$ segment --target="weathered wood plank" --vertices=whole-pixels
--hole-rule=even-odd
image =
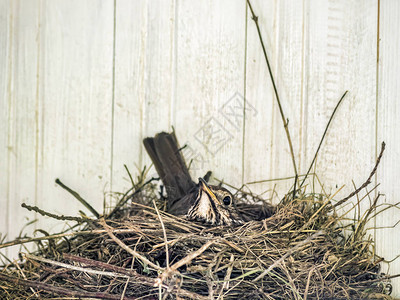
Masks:
[[[252,103],[257,111],[257,116],[246,120],[244,167],[245,182],[250,182],[291,176],[295,175],[289,147],[278,105],[273,91],[272,84],[255,25],[248,10],[246,96],[247,100]],[[285,1],[276,3],[272,1],[252,1],[253,8],[258,19],[280,99],[285,116],[289,121],[289,128],[294,149],[296,164],[299,170],[301,151],[301,105],[303,100],[302,96],[303,40],[303,2],[294,2]],[[276,181],[248,185],[250,190],[270,196],[274,190],[279,195],[275,199],[282,197],[294,183],[294,179],[283,181]]]
[[[400,121],[399,117],[400,115],[399,95],[400,91],[400,63],[398,57],[400,50],[400,37],[399,33],[400,23],[399,17],[400,13],[400,3],[397,1],[380,1],[380,10],[379,35],[380,41],[379,45],[378,94],[377,118],[378,124],[377,133],[378,150],[381,141],[385,141],[387,145],[381,166],[378,170],[377,182],[382,184],[378,190],[386,195],[380,199],[387,205],[392,205],[400,202],[400,188],[398,182],[399,175],[400,145],[399,133]],[[399,223],[395,228],[376,229],[376,252],[389,261],[400,255]],[[393,208],[380,214],[376,218],[376,227],[390,227],[400,220],[400,209]],[[400,274],[400,260],[398,259],[391,263],[389,271],[385,265],[382,272],[390,272],[390,274]],[[400,297],[400,279],[397,278],[392,281],[394,291],[392,296]]]
[[[112,168],[112,190],[118,191],[122,191],[130,186],[130,179],[123,166],[125,163],[133,174],[137,172],[135,166],[142,168],[142,153],[141,142],[144,123],[143,113],[144,103],[145,67],[144,62],[144,58],[146,54],[146,49],[145,44],[147,32],[146,24],[147,14],[146,10],[148,6],[142,1],[117,1],[115,16],[116,16],[115,49],[115,73],[113,115]]]
[[[19,235],[22,226],[28,222],[28,218],[33,219],[33,215],[20,207],[21,202],[37,203],[37,197],[36,189],[37,175],[38,113],[38,97],[37,93],[38,83],[37,79],[38,45],[36,38],[38,33],[40,16],[39,1],[32,1],[26,4],[19,1],[7,2],[8,16],[5,16],[8,23],[5,34],[7,47],[6,63],[3,81],[5,85],[4,96],[4,115],[4,133],[6,137],[2,146],[6,147],[2,159],[5,163],[1,176],[5,190],[5,198],[1,200],[5,208],[2,212],[5,220],[6,232],[8,239],[14,238]],[[9,256],[14,256],[17,249],[12,249]]]
[[[0,0],[0,44],[5,46],[0,48],[0,67],[3,72],[0,72],[0,133],[0,158],[0,178],[3,178],[0,181],[0,234],[3,238],[8,232],[8,226],[6,214],[8,210],[8,151],[8,129],[9,125],[8,118],[9,111],[8,92],[8,83],[11,66],[10,67],[11,60],[8,58],[10,54],[12,45],[10,41],[11,36],[10,31],[11,28],[10,23],[11,19],[10,6],[8,0]],[[5,250],[1,253],[7,253]]]
[[[246,18],[245,9],[246,1],[180,1],[177,9],[176,56],[176,74],[175,111],[173,119],[181,144],[187,144],[185,151],[186,158],[193,161],[190,168],[194,178],[204,175],[207,170],[212,169],[216,177],[236,185],[240,185],[242,181],[243,110],[244,71],[245,55],[245,24]]]
[[[376,2],[372,2],[358,1],[309,1],[306,9],[308,18],[305,25],[305,56],[303,122],[304,134],[303,145],[305,168],[311,162],[331,113],[345,90],[349,91],[348,95],[337,112],[319,154],[315,170],[325,185],[328,193],[333,192],[342,185],[346,185],[337,198],[346,195],[353,190],[352,179],[358,187],[365,181],[374,164],[375,142],[375,117],[376,69],[377,9]]]
[[[93,0],[84,2],[78,1],[42,1],[42,22],[40,34],[40,75],[40,101],[43,107],[40,112],[39,175],[37,185],[39,206],[56,213],[77,215],[79,209],[87,212],[78,201],[61,188],[55,185],[54,179],[58,177],[66,184],[77,191],[102,214],[103,207],[104,191],[108,191],[110,187],[111,138],[113,47],[113,1],[100,1]],[[54,222],[41,218],[40,227],[49,228]]]
[[[141,142],[144,137],[153,135],[157,132],[170,130],[173,107],[172,101],[173,93],[174,67],[173,61],[175,18],[175,1],[152,1],[148,2],[118,1],[116,15],[115,92],[114,117],[113,160],[113,189],[120,191],[130,187],[130,181],[123,166],[127,164],[132,173],[136,173],[146,165],[149,167],[150,161],[144,150]]]
[[[175,125],[181,144],[187,143],[186,157],[193,160],[191,167],[194,177],[201,176],[210,168],[216,176],[236,185],[251,181],[293,175],[289,150],[256,31],[244,1],[117,1],[114,8],[114,1],[35,1],[25,2],[0,0],[0,41],[4,46],[0,52],[0,120],[0,155],[0,198],[3,214],[0,218],[0,231],[14,237],[26,218],[34,216],[20,208],[20,202],[36,204],[55,213],[74,214],[82,207],[67,193],[52,183],[58,176],[101,211],[104,190],[122,191],[131,184],[122,165],[126,163],[133,173],[150,163],[141,145],[142,138]],[[383,139],[389,144],[376,180],[382,183],[380,190],[386,194],[386,203],[396,203],[399,154],[396,149],[399,108],[396,101],[399,68],[396,56],[399,52],[398,17],[400,7],[396,1],[382,1],[380,24],[380,60],[378,78],[376,73],[377,1],[253,1],[260,23],[290,129],[299,173],[304,173],[308,168],[333,108],[344,91],[349,89],[349,95],[338,112],[319,155],[317,171],[329,192],[346,183],[342,195],[352,190],[351,179],[358,185],[364,181],[373,165],[375,152]],[[400,253],[395,228],[376,231],[378,253],[390,260]],[[376,221],[377,226],[393,225],[399,218],[398,209],[379,216]],[[272,188],[272,183],[251,186],[257,193]],[[42,218],[39,228],[50,228],[54,223]],[[287,190],[293,180],[280,185],[280,195]],[[394,262],[390,273],[399,273],[399,262]],[[400,294],[398,279],[394,283],[396,296]]]

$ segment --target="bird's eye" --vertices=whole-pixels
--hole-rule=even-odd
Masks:
[[[229,196],[227,196],[223,198],[223,203],[226,205],[230,205],[231,201],[231,197]]]

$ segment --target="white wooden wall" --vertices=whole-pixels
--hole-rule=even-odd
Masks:
[[[123,163],[133,172],[150,163],[140,141],[145,137],[175,127],[181,144],[187,143],[186,156],[194,159],[192,170],[197,177],[212,169],[216,177],[238,186],[252,181],[293,176],[293,170],[287,142],[255,27],[244,0],[197,1],[193,0],[86,0],[0,0],[0,231],[10,239],[18,235],[22,226],[36,216],[20,207],[22,201],[59,214],[76,215],[82,206],[53,182],[58,177],[101,211],[105,192],[122,191],[130,185]],[[400,150],[399,129],[400,41],[400,2],[395,0],[325,0],[270,1],[253,0],[252,4],[259,20],[289,125],[299,173],[306,172],[332,110],[345,90],[349,93],[334,119],[318,158],[317,171],[327,191],[332,192],[345,183],[342,196],[353,189],[352,179],[358,186],[367,178],[383,140],[388,144],[376,181],[381,183],[379,190],[386,195],[382,202],[393,203],[399,202]],[[400,253],[399,227],[369,232],[376,237],[377,253],[390,260]],[[391,226],[400,219],[400,210],[393,209],[374,220],[376,226]],[[250,185],[252,190],[261,193],[277,184],[280,196],[291,185],[292,181]],[[46,228],[53,232],[60,229],[54,221],[42,219],[27,229]],[[391,274],[400,273],[400,260],[392,263]],[[395,294],[400,297],[400,280],[394,280]],[[213,142],[207,140],[206,131],[213,134]]]

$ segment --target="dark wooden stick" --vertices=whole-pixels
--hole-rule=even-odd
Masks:
[[[91,222],[96,222],[96,220],[93,220],[89,218],[84,218],[69,216],[62,215],[58,215],[51,213],[45,211],[41,209],[36,206],[32,206],[25,204],[27,203],[23,203],[22,202],[21,207],[25,208],[30,211],[33,211],[40,214],[40,215],[50,217],[54,219],[65,221],[75,221],[80,223]]]

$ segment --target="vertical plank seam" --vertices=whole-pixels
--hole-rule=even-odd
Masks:
[[[247,88],[246,90],[247,82],[247,76],[246,78],[247,70],[247,44],[248,16],[248,8],[246,0],[244,0],[245,4],[245,26],[244,47],[244,68],[243,89],[243,122],[242,143],[242,173],[241,182],[242,186],[244,184],[245,164],[245,142],[246,122],[246,104],[247,94],[246,96]]]
[[[177,21],[177,0],[172,0],[172,4],[171,13],[173,12],[173,26],[170,28],[174,31],[170,34],[173,40],[171,44],[171,50],[170,55],[172,63],[171,69],[172,75],[171,88],[170,111],[169,127],[175,126],[175,119],[176,99],[177,77]]]
[[[280,163],[273,157],[276,157],[276,144],[277,136],[276,130],[277,130],[275,114],[276,116],[277,103],[276,105],[275,96],[272,90],[272,105],[270,113],[271,115],[271,148],[270,157],[269,176],[276,176],[276,163]],[[278,68],[278,54],[279,50],[278,39],[278,29],[280,19],[278,10],[279,2],[275,2],[274,13],[274,17],[271,30],[271,40],[270,53],[269,55],[271,62],[275,63],[271,67],[275,72]],[[267,35],[269,30],[266,30]],[[275,66],[275,69],[272,68]],[[270,84],[272,85],[272,81]],[[272,194],[271,200],[273,196]]]
[[[305,167],[308,163],[308,153],[307,149],[309,125],[308,122],[308,114],[305,112],[308,112],[309,98],[308,100],[309,94],[308,85],[309,81],[307,77],[309,70],[308,60],[309,48],[309,16],[308,11],[311,3],[307,0],[303,0],[303,33],[302,40],[303,44],[302,65],[302,104],[301,102],[302,108],[301,122],[302,132],[301,150],[302,152],[302,162]]]
[[[36,93],[35,116],[35,158],[35,185],[34,192],[35,190],[34,199],[35,206],[38,206],[38,195],[39,173],[39,140],[40,130],[39,126],[40,100],[40,73],[41,41],[41,6],[42,2],[39,0],[38,3],[38,12],[37,35],[36,39],[37,45],[37,51],[36,74]],[[35,213],[35,218],[36,220],[37,213]],[[35,228],[36,230],[37,223],[35,223]]]
[[[379,106],[379,65],[380,59],[379,61],[380,49],[380,0],[377,0],[377,35],[376,56],[377,54],[376,61],[376,82],[375,115],[375,159],[377,158],[378,152],[379,143],[378,138],[378,133],[379,116],[378,112]],[[374,241],[376,241],[377,236],[376,227],[377,223],[376,222],[376,215],[374,218]],[[374,183],[376,187],[378,183],[378,176],[379,170],[377,170],[377,174],[375,176],[375,181]],[[375,189],[374,196],[377,197],[377,192]],[[376,247],[374,247],[374,255],[375,253]]]
[[[143,139],[145,134],[146,126],[146,91],[147,93],[146,86],[146,72],[147,64],[146,57],[148,38],[148,32],[149,18],[148,14],[150,2],[146,2],[146,5],[143,6],[142,17],[143,15],[140,31],[140,43],[139,66],[139,82],[138,95],[140,107],[140,143]],[[144,161],[143,147],[140,144],[139,151],[139,170],[142,170]]]
[[[299,137],[298,141],[299,141],[298,159],[299,159],[298,163],[299,175],[301,174],[302,164],[304,164],[305,157],[303,153],[305,148],[305,144],[303,144],[303,134],[307,132],[306,127],[305,129],[303,125],[304,119],[304,77],[305,69],[304,71],[305,57],[305,20],[306,16],[305,11],[305,0],[303,0],[302,3],[302,39],[301,68],[300,72],[301,76],[300,93],[300,108]]]
[[[178,55],[179,51],[178,47],[179,31],[179,1],[177,0],[175,2],[175,17],[174,48],[174,74],[173,81],[174,79],[173,86],[174,84],[173,89],[174,96],[173,94],[174,102],[174,107],[176,108],[177,97],[178,83]],[[176,116],[177,112],[175,109],[172,118],[174,126],[175,124],[176,126]]]
[[[114,117],[115,109],[115,68],[116,46],[116,8],[117,10],[116,4],[116,0],[114,0],[113,7],[114,5],[113,16],[113,43],[112,66],[112,84],[111,107],[111,132],[110,161],[110,188],[112,192],[113,186],[113,180],[114,148],[114,130],[115,126],[114,122],[115,115]]]
[[[7,84],[8,104],[8,116],[7,139],[7,180],[6,203],[6,229],[5,231],[8,237],[9,236],[10,222],[10,215],[11,217],[10,209],[10,201],[11,203],[10,194],[10,189],[11,179],[10,181],[11,171],[11,130],[12,124],[11,126],[12,119],[11,115],[12,111],[11,107],[12,75],[12,68],[13,66],[12,61],[13,57],[12,52],[13,46],[13,3],[14,2],[10,1],[9,31],[8,64],[8,80]],[[6,249],[6,255],[8,255],[8,249]]]

